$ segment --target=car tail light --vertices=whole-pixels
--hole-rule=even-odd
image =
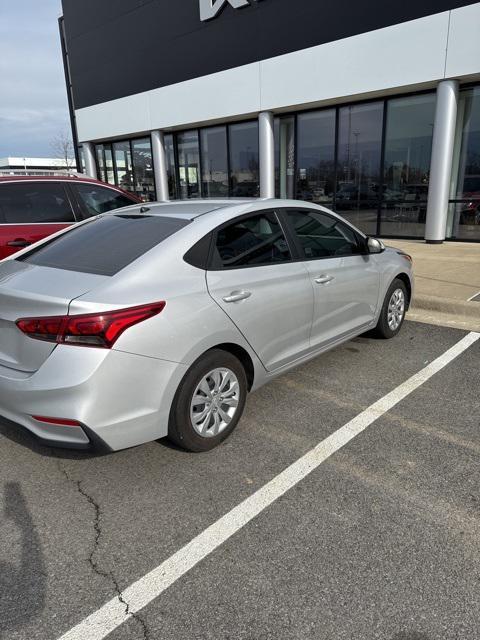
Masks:
[[[27,318],[17,320],[16,324],[21,331],[32,338],[62,344],[96,347],[110,349],[125,330],[132,326],[159,314],[167,304],[163,301],[146,305],[95,314],[89,314],[65,316]]]

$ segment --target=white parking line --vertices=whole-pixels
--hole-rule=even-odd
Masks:
[[[423,369],[369,407],[326,439],[217,521],[156,568],[125,589],[120,597],[114,598],[58,639],[60,640],[101,640],[151,602],[259,514],[316,469],[326,460],[362,432],[369,426],[455,359],[480,339],[480,333],[472,332]],[[128,614],[124,604],[128,602]]]

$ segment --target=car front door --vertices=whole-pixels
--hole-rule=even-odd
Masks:
[[[207,282],[209,293],[237,327],[261,360],[267,370],[272,371],[298,358],[309,350],[309,338],[313,309],[313,290],[303,262],[292,261],[292,253],[276,213],[271,210],[240,217],[219,228],[214,235],[212,263],[207,273]]]
[[[311,336],[311,345],[313,349],[325,346],[349,334],[358,333],[363,329],[367,330],[374,320],[379,299],[380,275],[376,257],[367,253],[363,242],[351,227],[334,216],[320,211],[306,209],[286,210],[285,215],[297,249],[304,260],[314,292],[315,300]]]
[[[51,181],[38,182],[26,180],[24,181],[0,183],[0,259],[7,257],[24,248],[58,231],[75,222],[74,215],[66,189],[62,183]]]

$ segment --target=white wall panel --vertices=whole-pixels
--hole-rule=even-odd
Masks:
[[[449,12],[436,15],[278,57],[261,62],[262,96],[262,109],[280,108],[286,105],[300,105],[349,96],[355,96],[397,87],[420,84],[443,78],[448,30]]]
[[[476,4],[452,11],[451,15],[450,34],[448,48],[446,71],[446,77],[457,77],[469,75],[476,75],[480,78],[480,2]]]

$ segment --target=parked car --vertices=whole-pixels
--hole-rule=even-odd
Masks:
[[[239,423],[248,393],[295,366],[372,328],[383,338],[391,338],[399,332],[412,296],[413,280],[411,258],[399,250],[384,247],[379,240],[369,238],[328,209],[303,202],[283,200],[222,201],[203,200],[135,206],[89,219],[0,263],[0,414],[54,445],[84,447],[97,444],[114,451],[168,435],[177,444],[191,451],[205,451],[220,443]]]
[[[118,188],[92,179],[72,176],[54,176],[50,177],[20,176],[0,176],[0,260],[31,244],[76,222],[101,213],[140,202],[139,198]]]

